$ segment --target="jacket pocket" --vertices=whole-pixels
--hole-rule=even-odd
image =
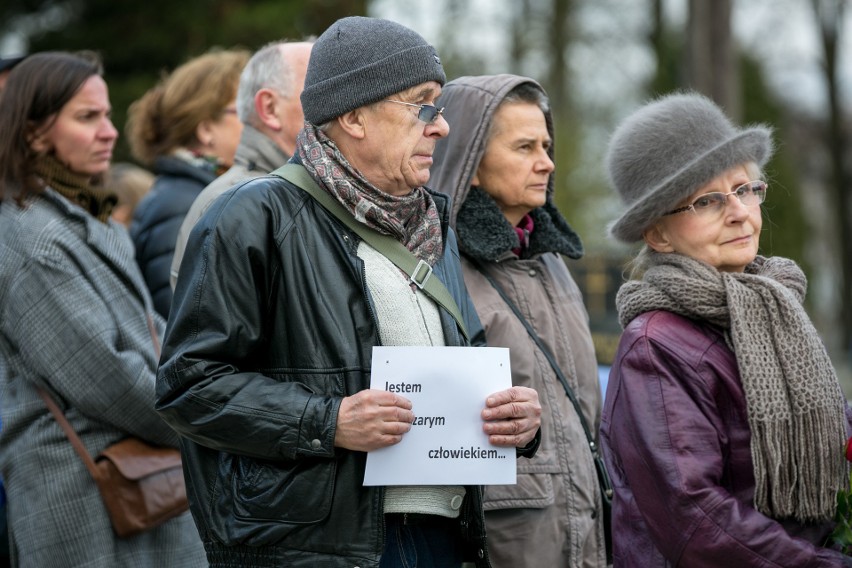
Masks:
[[[486,511],[491,510],[523,508],[545,508],[555,503],[555,497],[553,483],[553,474],[539,473],[537,474],[518,474],[516,485],[490,485],[485,487],[483,507]]]
[[[242,518],[298,524],[308,524],[320,522],[328,516],[332,505],[336,467],[335,460],[306,459],[286,462],[269,462],[241,456],[235,458],[232,490],[234,497],[234,512],[236,516]]]

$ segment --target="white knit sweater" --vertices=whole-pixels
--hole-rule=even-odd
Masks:
[[[386,346],[444,346],[445,342],[437,305],[417,287],[413,290],[406,276],[383,255],[362,241],[356,254],[364,261],[367,284],[377,313],[381,343]],[[454,518],[458,516],[465,492],[463,486],[395,486],[387,488],[385,498],[385,513],[410,513],[431,514]]]

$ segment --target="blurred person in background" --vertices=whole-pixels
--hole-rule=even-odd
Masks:
[[[602,444],[615,491],[613,507],[614,565],[630,567],[664,566],[815,567],[852,566],[852,559],[824,545],[834,526],[838,491],[849,489],[848,464],[843,453],[849,433],[848,406],[823,343],[802,305],[808,285],[804,274],[792,260],[758,255],[766,186],[762,169],[772,154],[771,130],[763,125],[738,129],[714,102],[696,93],[676,93],[651,101],[626,118],[611,135],[606,160],[610,180],[627,209],[610,227],[610,235],[624,243],[644,243],[633,262],[633,278],[620,288],[616,302],[623,331],[609,381],[601,425]]]
[[[601,405],[595,353],[582,296],[560,255],[578,259],[584,252],[579,238],[553,204],[554,184],[553,122],[548,98],[539,84],[525,77],[500,75],[457,78],[446,85],[438,102],[452,127],[449,137],[438,142],[431,171],[433,187],[453,197],[450,221],[457,231],[465,282],[491,347],[509,347],[513,384],[537,389],[542,407],[542,444],[534,459],[519,459],[517,485],[485,487],[484,502],[489,553],[493,566],[501,568],[594,567],[606,565],[605,547],[598,480],[584,426],[553,367],[495,287],[499,286],[521,313],[554,358],[581,405],[583,417],[592,436],[597,437]]]
[[[236,96],[240,74],[249,58],[249,52],[242,50],[223,50],[210,52],[192,59],[180,66],[130,106],[125,130],[133,156],[147,167],[151,167],[157,178],[150,192],[138,205],[129,230],[136,249],[136,257],[159,314],[167,319],[172,296],[169,275],[178,232],[185,216],[198,194],[218,176],[232,166],[243,126],[237,115]]]
[[[12,69],[26,57],[24,56],[14,56],[10,57],[0,58],[0,93],[4,92],[3,91],[9,75]]]
[[[156,177],[150,172],[131,163],[113,163],[105,176],[104,185],[116,194],[117,202],[111,214],[111,218],[129,228],[135,208],[141,200],[150,190]]]
[[[124,540],[116,537],[95,481],[37,391],[45,391],[56,401],[92,456],[130,434],[157,445],[176,447],[179,439],[153,409],[157,360],[153,334],[162,334],[164,321],[153,313],[152,301],[133,257],[133,248],[125,229],[108,219],[117,197],[102,184],[118,134],[110,119],[111,107],[99,60],[87,54],[48,52],[31,55],[11,72],[0,106],[0,190],[0,384],[3,428],[0,432],[0,468],[7,483],[11,557],[14,566],[38,568],[83,567],[179,568],[204,566],[203,549],[189,514],[181,515],[148,532]]]
[[[170,284],[174,287],[189,233],[203,214],[217,197],[240,182],[269,173],[287,162],[294,152],[297,135],[305,122],[299,97],[303,88],[312,42],[274,42],[265,46],[252,56],[241,75],[236,102],[237,114],[243,124],[242,136],[231,168],[205,188],[196,198],[180,226],[171,267]]]

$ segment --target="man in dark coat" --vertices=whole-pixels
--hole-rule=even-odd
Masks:
[[[338,20],[314,43],[301,100],[306,123],[298,138],[293,160],[351,220],[400,241],[445,287],[459,309],[448,309],[423,292],[414,274],[405,274],[299,186],[273,175],[249,181],[220,196],[192,230],[178,277],[158,380],[157,409],[182,436],[190,506],[212,567],[384,567],[409,565],[459,567],[464,560],[488,567],[480,486],[364,486],[365,454],[400,442],[414,419],[411,402],[399,394],[369,388],[373,346],[466,346],[465,327],[476,344],[481,342],[481,328],[464,286],[455,236],[448,224],[447,197],[425,189],[436,143],[450,128],[434,105],[446,78],[435,49],[414,31],[388,20],[354,17]],[[480,415],[491,445],[517,448],[530,456],[538,445],[541,407],[534,389],[514,387],[488,395]]]

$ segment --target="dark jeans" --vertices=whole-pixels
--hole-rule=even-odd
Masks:
[[[380,563],[380,568],[459,568],[462,564],[462,554],[456,520],[432,515],[398,514],[386,514],[386,544]]]

